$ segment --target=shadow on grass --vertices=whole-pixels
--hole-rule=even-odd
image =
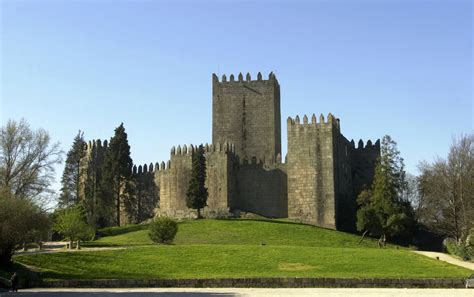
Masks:
[[[22,287],[26,286],[30,280],[39,280],[39,275],[35,272],[30,269],[26,266],[20,263],[15,262],[7,266],[0,267],[0,289],[10,288],[10,279],[13,273],[16,272],[19,278],[20,284]],[[2,297],[5,295],[1,295]]]
[[[124,245],[119,244],[103,242],[89,241],[91,242],[82,242],[81,245],[83,247],[103,247],[120,247]]]

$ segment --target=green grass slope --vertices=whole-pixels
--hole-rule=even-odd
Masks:
[[[308,225],[294,223],[282,220],[192,220],[179,223],[179,231],[174,241],[175,245],[205,244],[238,245],[259,245],[263,244],[270,245],[335,247],[353,247],[358,248],[377,247],[376,241],[369,239],[365,239],[359,246],[360,237],[355,235],[317,227]],[[127,227],[114,228],[117,235],[103,237],[91,244],[98,246],[122,246],[149,245],[153,244],[148,235],[147,225],[140,226],[141,230],[136,231],[120,234],[119,229],[131,228]]]
[[[379,250],[375,241],[367,239],[359,246],[360,237],[327,229],[281,221],[227,220],[199,220],[181,222],[174,245],[154,245],[148,238],[146,226],[131,226],[106,230],[111,234],[93,243],[97,245],[110,246],[124,246],[124,249],[96,251],[68,252],[19,256],[15,258],[17,262],[39,268],[46,279],[147,278],[180,278],[259,277],[383,277],[412,278],[467,277],[472,271],[415,254],[408,250],[394,246]]]

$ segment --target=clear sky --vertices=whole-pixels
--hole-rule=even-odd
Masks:
[[[409,172],[417,174],[416,166],[420,160],[431,160],[437,155],[446,156],[453,136],[473,132],[473,6],[471,1],[288,1],[104,1],[24,1],[0,0],[1,18],[1,125],[9,119],[26,119],[34,129],[41,127],[49,131],[53,139],[60,142],[64,151],[68,150],[78,130],[84,131],[86,139],[109,139],[119,124],[124,123],[131,147],[132,159],[138,164],[168,160],[171,145],[211,142],[211,74],[251,73],[254,78],[260,70],[266,77],[270,71],[275,72],[281,87],[282,139],[283,151],[286,155],[286,118],[290,116],[330,112],[341,119],[341,131],[349,139],[375,140],[388,133],[397,141]],[[58,178],[62,172],[62,165],[58,170]]]

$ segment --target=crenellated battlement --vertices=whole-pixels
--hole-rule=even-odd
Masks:
[[[157,161],[155,164],[151,163],[147,165],[147,164],[136,166],[138,165],[134,165],[132,168],[132,173],[133,175],[140,174],[153,173],[160,170],[159,168],[159,164]]]
[[[212,75],[213,83],[229,84],[230,83],[252,83],[256,82],[260,83],[264,82],[277,82],[275,74],[273,72],[269,72],[268,79],[263,79],[261,72],[258,72],[256,79],[257,80],[252,80],[251,75],[251,74],[247,72],[248,73],[244,76],[241,72],[237,76],[237,80],[234,74],[230,74],[228,80],[226,74],[222,75],[221,79],[219,82],[219,78],[214,72]]]
[[[350,141],[351,145],[351,147],[357,151],[380,151],[380,139],[377,139],[375,143],[373,144],[371,140],[368,140],[364,145],[364,142],[361,138],[358,142],[358,143],[356,148],[354,140],[353,140]]]
[[[207,144],[209,143],[203,144],[204,150],[206,153],[215,152],[230,153],[234,154],[235,152],[235,144],[226,142],[222,143],[218,142],[214,144]],[[178,156],[193,155],[197,150],[199,146],[197,145],[191,145],[193,144],[188,145],[184,144],[183,146],[179,145],[177,147],[173,146],[170,151],[170,155],[173,156]]]
[[[308,128],[313,127],[317,128],[318,127],[331,125],[337,127],[335,128],[340,129],[340,120],[330,113],[329,113],[326,119],[323,114],[320,114],[318,122],[316,115],[314,113],[311,118],[311,122],[309,122],[308,116],[305,114],[301,120],[298,114],[295,118],[289,117],[287,119],[287,125],[289,130],[294,129],[299,130],[299,128],[304,128],[304,127]]]
[[[191,144],[189,146],[185,144],[183,146],[179,145],[177,147],[173,145],[170,151],[170,155],[173,156],[188,155],[192,155],[196,150],[197,148],[198,147]]]
[[[86,151],[90,151],[93,149],[104,149],[104,150],[108,148],[108,142],[109,141],[105,140],[103,142],[99,139],[93,139],[95,140],[90,140],[86,142]]]

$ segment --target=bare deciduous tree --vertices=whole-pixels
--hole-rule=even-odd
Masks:
[[[45,130],[41,129],[33,131],[25,120],[17,122],[13,120],[9,120],[5,126],[0,128],[0,187],[5,189],[17,198],[28,199],[36,199],[43,193],[47,192],[54,177],[54,165],[62,161],[62,152],[59,147],[59,143],[51,144],[50,136]]]
[[[423,162],[419,165],[421,173],[419,180],[419,203],[417,209],[418,219],[424,224],[437,232],[454,238],[457,240],[465,241],[470,231],[474,226],[474,134],[462,136],[454,140],[447,159],[437,158],[433,163]]]

